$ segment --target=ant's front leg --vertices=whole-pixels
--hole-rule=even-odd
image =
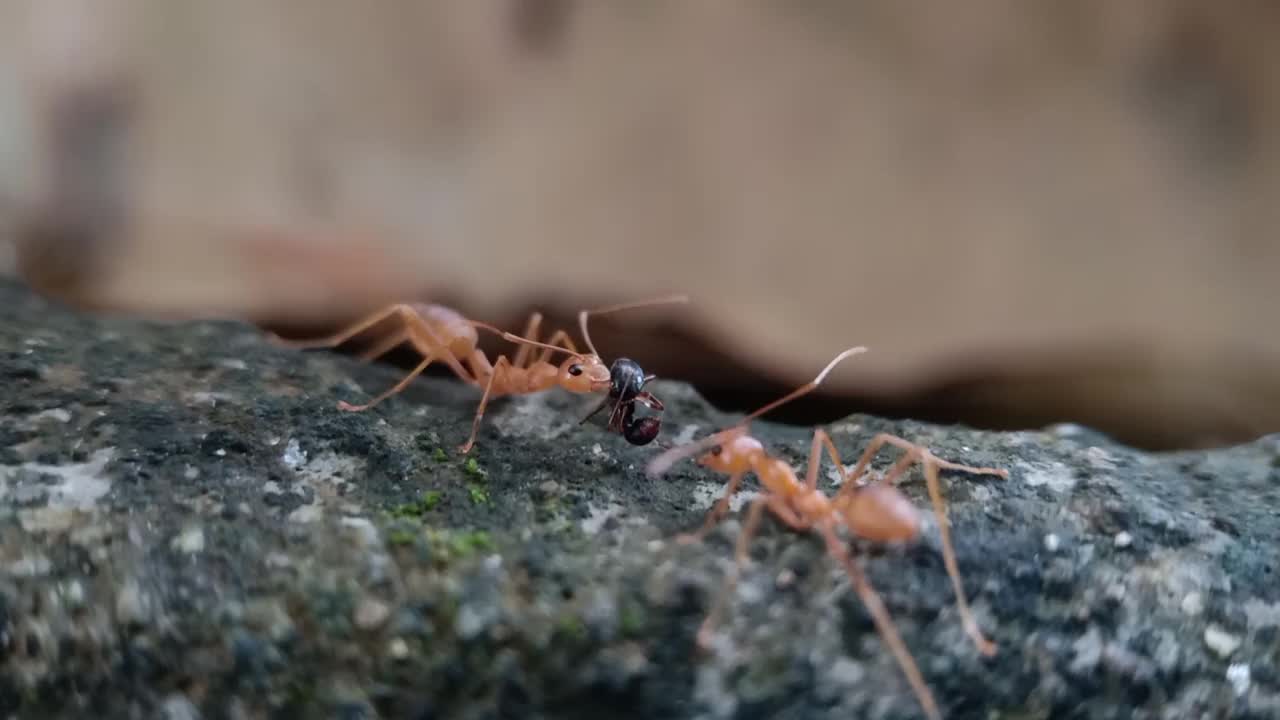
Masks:
[[[471,433],[466,443],[459,447],[458,452],[464,455],[468,454],[473,447],[477,438],[481,422],[488,403],[494,390],[495,382],[498,382],[499,375],[504,375],[499,388],[506,384],[505,372],[512,366],[506,356],[500,356],[493,367],[474,419]]]
[[[740,483],[744,477],[744,473],[736,473],[730,477],[723,494],[712,507],[702,525],[697,531],[690,533],[682,533],[676,537],[676,542],[680,544],[690,544],[699,542],[715,527],[720,523],[728,512],[732,497],[737,493]]]
[[[641,403],[652,410],[659,411],[665,410],[665,406],[658,398],[648,391],[642,391],[637,393],[633,400]]]

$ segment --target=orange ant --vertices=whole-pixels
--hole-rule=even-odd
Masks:
[[[424,359],[393,387],[361,406],[339,401],[338,409],[361,413],[400,392],[432,363],[443,362],[466,384],[485,388],[467,441],[458,448],[462,455],[473,449],[487,404],[492,398],[536,393],[558,386],[572,393],[608,393],[601,407],[611,399],[617,400],[608,428],[623,435],[630,443],[643,446],[657,437],[661,421],[655,417],[634,418],[634,404],[638,402],[658,411],[664,409],[660,400],[639,388],[655,376],[645,375],[634,361],[621,357],[611,368],[605,365],[592,344],[587,328],[587,317],[660,304],[688,302],[687,296],[679,295],[580,311],[579,325],[590,352],[580,353],[568,333],[559,329],[544,343],[536,339],[543,318],[537,311],[531,314],[523,335],[515,335],[488,324],[468,319],[454,310],[437,304],[403,303],[384,308],[327,337],[308,340],[274,339],[284,346],[299,349],[333,348],[389,319],[396,318],[398,327],[384,335],[358,357],[362,361],[371,361],[407,341]],[[502,354],[492,363],[478,347],[478,328],[494,333],[508,341],[522,345],[511,360]],[[570,355],[558,366],[548,361],[554,351]]]
[[[842,525],[851,535],[878,542],[906,542],[919,537],[920,513],[893,483],[914,463],[921,462],[941,534],[945,564],[953,583],[964,628],[982,655],[992,656],[997,647],[982,635],[965,599],[948,532],[938,478],[938,468],[1009,477],[1006,470],[965,466],[940,460],[927,449],[888,433],[875,436],[851,474],[847,472],[829,435],[819,428],[814,434],[804,483],[786,462],[768,454],[760,441],[747,434],[750,420],[814,390],[841,360],[866,351],[861,345],[841,352],[809,383],[750,414],[737,425],[694,442],[668,450],[649,462],[648,475],[656,478],[681,459],[710,448],[695,462],[713,471],[730,476],[725,491],[698,531],[677,536],[678,543],[699,542],[723,517],[745,474],[755,473],[766,493],[752,501],[736,545],[735,566],[697,634],[698,646],[705,649],[710,643],[710,635],[748,557],[747,549],[766,509],[792,530],[817,532],[825,542],[828,553],[844,567],[854,588],[903,671],[928,717],[941,718],[934,700],[880,598],[836,532]],[[885,444],[904,449],[905,455],[875,484],[858,483],[871,460]],[[816,488],[824,448],[839,470],[844,484],[832,498]]]

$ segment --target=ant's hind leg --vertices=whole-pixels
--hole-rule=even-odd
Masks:
[[[927,717],[933,720],[941,720],[942,716],[930,691],[919,669],[901,637],[888,611],[879,595],[870,584],[862,570],[831,527],[822,527],[822,533],[830,555],[840,562],[849,577],[852,587],[871,617],[881,637],[897,661]]]
[[[950,525],[941,491],[938,473],[939,467],[977,474],[991,474],[1007,477],[1007,471],[1001,469],[972,467],[940,460],[925,448],[902,438],[886,434],[880,434],[874,439],[855,469],[853,477],[860,477],[860,471],[869,463],[871,456],[887,443],[904,450],[904,454],[884,476],[881,482],[894,483],[903,475],[910,466],[918,462],[922,465],[927,487],[940,535],[944,563],[956,594],[958,607],[964,628],[981,654],[992,657],[997,647],[982,634],[968,604],[963,588],[950,534]],[[852,482],[840,491],[853,490]]]
[[[406,320],[417,315],[409,305],[397,304],[379,310],[361,319],[341,330],[331,335],[319,338],[296,340],[291,340],[272,335],[272,340],[275,344],[294,349],[316,349],[336,347],[389,318],[397,315]]]
[[[386,354],[404,342],[409,339],[410,334],[407,328],[401,328],[394,333],[384,338],[368,348],[357,357],[362,362],[370,362]]]
[[[998,648],[983,635],[967,601],[952,543],[938,476],[938,460],[929,454],[924,454],[921,459],[927,486],[937,521],[942,545],[944,564],[952,582],[963,627],[965,631],[981,654],[988,657],[993,656]]]
[[[913,462],[927,455],[932,458],[939,468],[979,475],[993,475],[1008,479],[1008,471],[1000,468],[969,466],[942,460],[933,456],[925,447],[901,437],[881,432],[872,439],[850,476],[855,479],[862,476],[873,457],[886,445],[891,445],[900,449],[906,453],[881,479],[885,482],[895,482]]]
[[[956,595],[958,608],[964,629],[982,655],[990,657],[996,653],[996,646],[983,635],[969,607],[963,587],[952,541],[950,535],[950,525],[941,491],[938,470],[941,465],[950,469],[973,472],[979,474],[1000,474],[1007,477],[1006,471],[989,468],[974,468],[938,460],[925,448],[895,436],[882,435],[876,438],[883,441],[878,446],[874,443],[868,450],[877,449],[887,442],[905,450],[904,454],[884,476],[883,482],[893,483],[912,465],[918,461],[922,466],[927,488],[940,536],[944,564]]]
[[[368,403],[361,405],[353,405],[344,401],[338,402],[338,408],[345,411],[354,412],[360,412],[370,409],[384,400],[402,391],[413,379],[419,375],[436,359],[434,355],[427,355],[419,365],[394,386],[376,397]]]
[[[425,323],[416,316],[405,317],[407,325],[395,335],[387,338],[365,354],[371,358],[384,353],[407,339],[422,356],[423,360],[394,386],[366,404],[360,405],[353,405],[344,401],[338,403],[339,409],[352,412],[361,412],[369,409],[390,397],[402,391],[433,362],[440,361],[444,362],[463,380],[474,385],[476,381],[440,341]],[[397,343],[390,343],[391,339],[397,339]]]

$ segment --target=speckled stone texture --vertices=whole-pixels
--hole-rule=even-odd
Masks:
[[[591,401],[557,391],[493,404],[471,463],[457,456],[479,394],[449,379],[429,378],[366,414],[339,412],[337,400],[361,401],[396,382],[397,371],[329,353],[301,353],[272,346],[255,328],[232,322],[165,324],[76,315],[5,283],[0,293],[0,709],[5,717],[212,718],[912,718],[919,707],[858,601],[819,543],[766,520],[712,653],[695,653],[693,635],[730,563],[738,512],[702,545],[678,546],[671,536],[696,526],[720,490],[717,479],[687,462],[657,481],[642,472],[655,447],[633,448],[597,424],[576,425]],[[1273,438],[1227,450],[1155,456],[1134,452],[1076,427],[1004,435],[856,416],[828,427],[848,462],[876,431],[889,431],[928,444],[944,459],[1009,468],[1010,479],[944,475],[960,565],[979,620],[1001,649],[990,661],[979,657],[961,630],[932,522],[911,547],[857,547],[948,718],[1259,718],[1280,716],[1279,445]],[[662,442],[695,437],[733,421],[678,384],[658,382],[653,389],[668,405]],[[811,430],[760,422],[754,430],[775,452],[802,466]],[[917,471],[902,487],[923,509],[929,504]]]

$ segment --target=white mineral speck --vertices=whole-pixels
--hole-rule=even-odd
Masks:
[[[471,639],[484,629],[484,618],[470,605],[464,605],[459,610],[455,622],[455,631],[460,638],[465,639]]]
[[[391,640],[388,646],[388,654],[394,659],[401,660],[409,656],[409,649],[407,644],[404,639],[398,637]]]
[[[175,537],[172,543],[173,549],[179,552],[187,554],[195,554],[201,552],[205,546],[205,537],[202,528],[197,525],[185,529]]]
[[[1181,601],[1181,610],[1188,615],[1195,616],[1200,614],[1204,609],[1204,603],[1202,595],[1197,592],[1189,592]]]
[[[72,580],[63,587],[63,599],[70,605],[79,607],[84,601],[85,597],[85,592],[82,583],[78,580]]]
[[[1040,463],[1018,462],[1019,470],[1018,475],[1023,478],[1026,483],[1032,486],[1046,486],[1051,490],[1058,492],[1064,492],[1073,488],[1076,482],[1071,469],[1061,462]]]
[[[165,720],[199,720],[201,716],[193,702],[183,694],[178,691],[169,695],[162,703],[162,715]]]
[[[863,680],[865,673],[861,665],[847,658],[841,657],[832,664],[827,672],[828,678],[846,688],[856,687]]]
[[[1127,548],[1132,544],[1133,539],[1130,533],[1121,531],[1114,538],[1114,545],[1118,548]]]
[[[1240,663],[1230,664],[1226,672],[1226,679],[1231,684],[1235,694],[1239,697],[1244,696],[1249,690],[1251,683],[1251,673],[1249,664]]]
[[[1241,644],[1240,639],[1216,625],[1209,625],[1204,631],[1204,641],[1208,647],[1221,657],[1226,658],[1235,652]]]
[[[117,620],[122,623],[132,623],[141,624],[146,621],[150,613],[150,604],[149,599],[145,594],[136,579],[129,578],[119,589],[116,600],[116,608]]]
[[[1060,548],[1061,542],[1059,537],[1056,534],[1050,533],[1044,536],[1044,546],[1046,550],[1051,553],[1055,552]]]
[[[369,547],[378,544],[379,540],[379,534],[378,530],[374,524],[366,518],[355,516],[344,516],[341,521],[343,526],[349,528],[357,536],[364,547]]]
[[[51,561],[43,554],[26,552],[18,559],[8,565],[7,569],[10,574],[20,577],[31,578],[42,576],[48,573],[52,567]]]
[[[302,451],[298,442],[296,439],[290,439],[286,445],[282,458],[283,462],[287,465],[293,468],[298,468],[306,462],[306,454]]]
[[[54,408],[37,413],[30,418],[34,423],[44,419],[51,419],[63,423],[69,423],[72,417],[69,411],[61,408]]]
[[[289,514],[288,519],[293,522],[302,523],[309,523],[317,521],[322,517],[323,511],[321,507],[313,504],[299,507]]]
[[[366,598],[360,602],[355,611],[354,621],[357,627],[366,631],[378,628],[386,621],[390,614],[391,610],[385,603],[373,598]]]

